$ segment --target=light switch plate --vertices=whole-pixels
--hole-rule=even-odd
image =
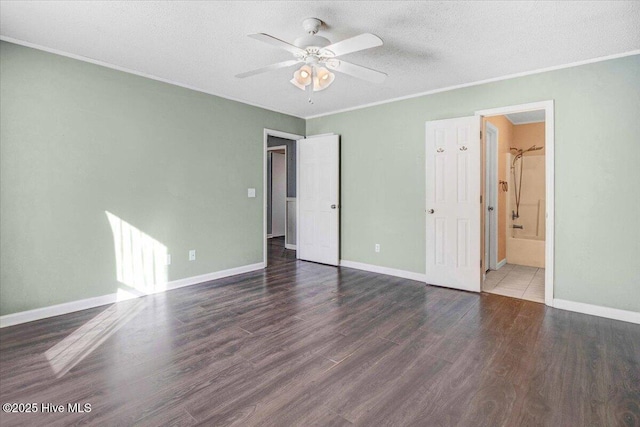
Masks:
[[[251,198],[255,198],[256,196],[256,192],[255,188],[248,188],[248,197]]]

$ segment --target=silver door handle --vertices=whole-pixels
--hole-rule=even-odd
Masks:
[[[338,207],[334,204],[332,204],[331,207],[331,209],[335,209]]]
[[[433,214],[435,212],[434,209],[430,209],[427,211],[429,214]]]

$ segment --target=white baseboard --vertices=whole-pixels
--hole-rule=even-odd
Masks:
[[[297,246],[296,245],[288,244],[285,243],[285,248],[288,249],[293,250],[297,250]]]
[[[553,307],[556,308],[580,313],[602,317],[617,320],[638,324],[640,324],[640,312],[636,312],[582,303],[558,299],[553,299]]]
[[[351,268],[382,274],[413,280],[424,282],[426,282],[426,276],[425,274],[396,269],[363,263],[346,260],[340,260],[340,266],[345,267]]]
[[[166,290],[171,290],[202,283],[222,278],[228,277],[266,268],[264,262],[257,263],[219,271],[196,276],[194,276],[182,279],[178,279],[167,283]]]
[[[497,263],[497,269],[499,269],[503,267],[507,263],[507,259],[506,258]]]
[[[123,300],[122,294],[113,293],[105,295],[41,308],[0,316],[0,328],[29,322],[42,319],[61,315],[96,307],[115,303]],[[258,263],[215,272],[205,274],[171,281],[166,284],[166,291],[193,285],[257,270],[265,268],[265,263]],[[135,295],[128,293],[129,296],[125,296],[124,299],[129,299],[144,296],[146,294]]]

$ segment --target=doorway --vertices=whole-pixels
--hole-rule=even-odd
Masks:
[[[286,213],[287,183],[287,154],[286,145],[280,146],[268,147],[267,162],[267,238],[281,238],[286,242]]]
[[[264,154],[263,173],[264,193],[263,208],[263,229],[264,237],[263,256],[265,267],[271,262],[277,248],[277,259],[295,259],[297,245],[296,226],[297,228],[296,183],[297,168],[296,155],[297,141],[304,136],[269,129],[265,129],[263,144]]]
[[[484,182],[481,203],[482,212],[483,252],[482,268],[483,274],[482,291],[553,305],[553,183],[554,177],[553,154],[553,101],[536,103],[480,111],[475,114],[482,116],[483,169],[482,178]]]

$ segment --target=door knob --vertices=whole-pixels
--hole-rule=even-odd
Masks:
[[[331,209],[336,209],[337,206],[334,204],[332,204],[331,207]]]
[[[430,209],[427,211],[429,214],[433,214],[435,212],[434,209]]]
[[[494,209],[494,207],[490,206],[488,208],[489,211],[493,211]]]

